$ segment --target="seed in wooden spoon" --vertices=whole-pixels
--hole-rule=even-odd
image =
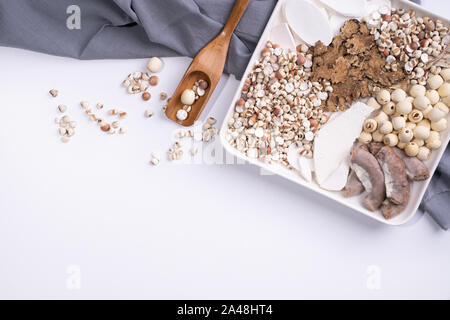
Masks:
[[[181,96],[181,102],[185,105],[191,105],[195,102],[195,98],[196,96],[194,91],[190,89],[185,89],[187,90],[184,90]]]
[[[178,120],[183,121],[187,119],[188,115],[187,111],[183,109],[181,109],[177,111],[176,116]]]
[[[199,88],[204,89],[202,90],[206,90],[209,86],[209,83],[206,81],[202,79],[198,81],[198,84]]]

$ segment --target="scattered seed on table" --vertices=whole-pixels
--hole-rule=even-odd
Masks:
[[[119,123],[120,125],[119,121],[115,121],[113,122],[112,122],[111,126],[113,126],[111,127],[115,129],[119,128]]]
[[[216,119],[212,117],[208,117],[207,122],[208,123],[211,125],[212,125],[216,124],[217,120]]]
[[[160,95],[160,100],[166,100],[167,98],[167,94],[165,92],[161,92]]]
[[[119,117],[121,118],[125,118],[127,115],[127,113],[123,111],[119,112]]]
[[[66,128],[64,128],[60,127],[58,130],[59,135],[62,136],[66,135],[67,131]]]
[[[153,57],[149,59],[147,63],[147,68],[150,72],[155,73],[159,72],[161,70],[163,63],[161,59],[157,57]]]
[[[58,110],[62,113],[63,113],[67,110],[67,106],[63,105],[59,105],[58,108]]]
[[[58,90],[54,89],[51,89],[49,92],[52,97],[57,97],[58,95]]]
[[[102,131],[107,132],[111,129],[110,125],[107,123],[103,124],[102,124],[100,128],[101,128]]]
[[[66,129],[67,133],[66,133],[68,137],[72,137],[75,133],[74,129],[69,127],[70,128]]]
[[[150,162],[153,166],[157,166],[159,164],[160,160],[156,158],[152,158],[150,161]]]
[[[96,109],[103,109],[104,105],[101,103],[97,103],[96,107],[98,108]]]
[[[111,115],[116,115],[118,113],[117,109],[111,109],[107,112]]]
[[[90,104],[86,101],[81,101],[80,103],[81,107],[85,108],[85,110],[88,106]]]
[[[76,128],[77,123],[75,121],[71,121],[69,124],[70,127],[72,128]]]
[[[144,113],[145,117],[149,118],[153,116],[153,112],[149,109],[146,109]]]
[[[148,92],[144,92],[142,95],[142,99],[145,101],[146,101],[150,100],[151,96],[152,95]]]
[[[120,128],[119,131],[120,134],[122,134],[126,133],[126,129],[124,128]]]
[[[155,76],[151,76],[149,80],[149,84],[152,86],[156,86],[157,85],[159,81],[159,77]]]
[[[62,136],[64,137],[61,137],[61,141],[64,143],[66,143],[70,141],[70,138],[66,136]]]
[[[177,149],[175,152],[175,156],[176,160],[178,160],[182,159],[183,154],[183,150],[181,149]]]

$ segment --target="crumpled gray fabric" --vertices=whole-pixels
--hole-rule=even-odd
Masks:
[[[236,0],[54,0],[0,0],[0,45],[26,49],[56,55],[85,59],[141,58],[153,56],[193,56],[220,32]],[[252,0],[232,38],[225,71],[241,77],[277,0]],[[450,229],[450,151],[448,148],[422,202],[422,209],[430,213],[443,229]],[[69,16],[66,12],[68,5],[77,4],[81,10],[81,30],[69,30],[66,26],[66,21]]]
[[[440,226],[445,230],[450,229],[450,146],[448,146],[428,188],[422,201],[421,209],[429,213]]]
[[[193,56],[219,33],[227,19],[236,0],[61,0],[0,0],[0,45],[27,49],[55,55],[84,59],[143,58],[153,56]],[[225,71],[240,78],[277,1],[275,0],[252,0],[242,18],[232,37]],[[66,20],[71,15],[66,13],[67,7],[74,4],[79,5],[81,13],[81,30],[71,30],[66,27]]]

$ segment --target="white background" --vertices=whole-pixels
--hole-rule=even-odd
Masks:
[[[295,299],[302,298],[450,298],[450,234],[442,231],[428,216],[419,213],[416,220],[403,227],[388,227],[278,177],[261,175],[257,168],[240,164],[175,164],[165,160],[165,153],[173,142],[173,133],[178,127],[163,116],[158,96],[161,91],[172,93],[190,61],[186,58],[166,58],[159,86],[150,90],[154,98],[144,103],[138,96],[128,95],[120,84],[129,72],[145,69],[145,60],[109,61],[80,61],[7,48],[0,49],[0,298],[60,298],[64,299],[101,298]],[[79,106],[81,99],[124,110],[130,115],[123,123],[129,131],[124,135],[106,135],[90,122]],[[206,113],[222,120],[238,82],[224,76]],[[76,134],[67,145],[59,141],[55,120],[58,104],[67,104],[70,117],[78,122]],[[426,1],[427,7],[448,13],[449,4],[444,1]],[[150,153],[161,152],[162,162],[157,168],[149,165]],[[50,88],[57,88],[61,93],[55,100],[47,94]],[[145,108],[153,109],[155,116],[147,120],[143,115]]]

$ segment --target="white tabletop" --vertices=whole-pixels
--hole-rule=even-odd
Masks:
[[[145,60],[81,61],[8,48],[0,48],[1,73],[0,82],[0,298],[60,298],[64,299],[101,298],[295,299],[300,298],[450,298],[450,234],[444,232],[426,215],[418,213],[416,220],[403,227],[388,227],[278,177],[264,175],[255,167],[243,164],[224,164],[211,155],[212,145],[204,149],[199,163],[174,163],[165,159],[166,151],[174,141],[173,134],[178,127],[164,117],[158,96],[161,91],[172,93],[190,60],[186,58],[167,58],[157,87],[150,90],[153,96],[150,102],[143,102],[140,97],[126,94],[120,83],[131,71],[144,70]],[[106,135],[83,114],[79,104],[82,99],[127,111],[129,115],[123,122],[129,132],[123,135]],[[224,76],[204,116],[213,115],[221,122],[238,82]],[[67,104],[70,117],[78,123],[76,134],[67,145],[59,141],[55,122],[57,104]],[[162,163],[155,168],[149,164],[150,154],[155,151],[161,153]],[[426,1],[431,9],[450,5],[444,1]],[[153,109],[155,116],[149,119],[142,116],[146,108]],[[54,87],[61,93],[52,99],[47,92]]]

